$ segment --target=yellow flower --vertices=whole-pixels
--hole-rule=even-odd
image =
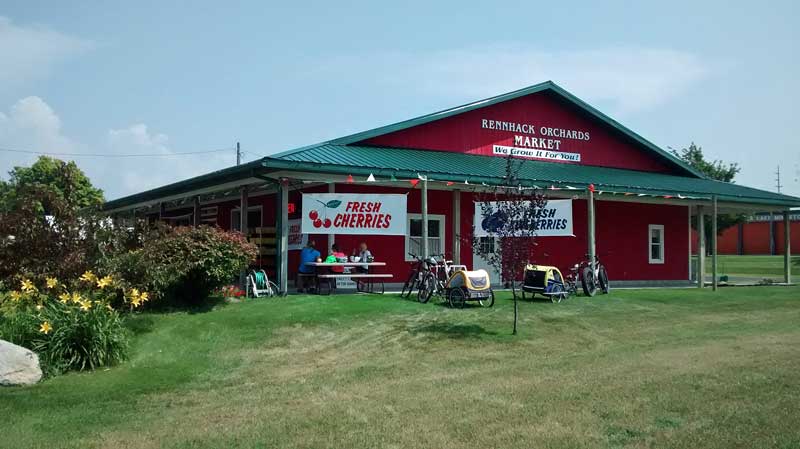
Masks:
[[[86,282],[94,282],[97,278],[95,274],[91,271],[86,271],[79,279]]]
[[[137,288],[133,288],[129,291],[129,295],[133,298],[137,298],[140,296],[140,292]]]
[[[12,291],[11,290],[10,295],[11,300],[16,302],[20,300],[22,297],[21,293],[18,291]]]
[[[91,309],[92,305],[91,301],[87,301],[89,300],[80,302],[80,309],[84,311],[87,311]]]
[[[103,288],[111,284],[112,282],[112,277],[110,276],[106,276],[97,280],[97,286],[102,289]]]
[[[144,302],[148,301],[149,299],[149,294],[146,292],[142,292],[140,296],[141,301]]]
[[[29,280],[25,279],[23,279],[21,283],[21,287],[22,291],[28,293],[35,292],[36,288],[33,283]]]
[[[47,334],[52,330],[52,326],[51,325],[48,321],[44,321],[41,325],[40,329],[38,330],[42,333]]]
[[[35,307],[37,311],[41,311],[43,309],[43,305],[39,304],[35,306]]]
[[[131,303],[134,308],[138,307],[141,305],[141,301],[140,297],[136,296],[131,298]]]
[[[57,279],[52,277],[48,277],[46,280],[46,285],[48,289],[50,289],[54,288],[58,285],[58,281]]]
[[[65,292],[66,293],[63,293],[58,296],[60,301],[61,302],[65,304],[70,301],[71,296],[70,294]]]
[[[82,302],[83,298],[82,297],[78,292],[74,292],[72,295],[72,300],[74,303],[78,303]]]
[[[110,304],[106,304],[106,308],[110,311],[113,311],[114,310]]]

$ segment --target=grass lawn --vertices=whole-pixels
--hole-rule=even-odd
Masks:
[[[407,448],[607,448],[630,447],[679,448],[799,448],[800,439],[800,287],[750,287],[700,291],[693,289],[615,291],[592,299],[574,298],[564,303],[529,302],[521,304],[521,334],[510,336],[512,302],[502,294],[494,308],[455,310],[433,304],[422,305],[392,296],[302,296],[229,305],[208,312],[136,316],[130,324],[137,332],[132,360],[109,370],[60,376],[30,388],[0,389],[0,446],[10,448],[263,448],[270,447]]]
[[[718,258],[718,274],[723,275],[758,278],[770,278],[783,281],[784,269],[784,255],[721,255]],[[792,256],[792,270],[796,275],[800,270],[800,256]],[[706,257],[706,273],[710,275],[712,271],[711,264],[711,257]]]

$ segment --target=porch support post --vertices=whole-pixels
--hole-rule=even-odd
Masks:
[[[328,234],[328,248],[332,247],[334,245],[335,241],[335,234]],[[335,185],[336,184],[332,183],[328,185],[328,193],[335,193]],[[325,253],[325,251],[322,252]],[[326,250],[327,252],[327,247]]]
[[[276,253],[277,257],[276,266],[278,285],[282,294],[288,293],[288,234],[289,230],[288,221],[288,207],[289,189],[288,180],[282,178],[278,187],[278,210],[276,228]]]
[[[703,206],[697,206],[697,221],[698,243],[697,278],[698,288],[704,288],[705,268],[706,239],[705,236],[704,213]]]
[[[163,221],[164,218],[166,214],[166,206],[164,202],[160,202],[159,205],[159,221]]]
[[[248,214],[248,191],[247,186],[242,186],[240,189],[240,230],[245,237],[249,236],[248,235],[248,222],[247,218]]]
[[[769,246],[769,255],[776,255],[775,240],[774,231],[775,227],[774,218],[774,213],[770,211],[769,218],[769,226],[768,230]]]
[[[787,208],[784,213],[784,217],[783,221],[784,225],[784,282],[788,284],[791,283],[791,234],[790,236],[791,222],[790,218],[791,210]]]
[[[428,239],[428,213],[427,182],[427,175],[421,181],[422,188],[421,189],[421,204],[422,226],[422,239],[421,246],[422,258],[426,260],[429,256]]]
[[[453,264],[460,264],[460,235],[461,213],[461,205],[460,196],[461,192],[458,190],[452,190],[452,233],[451,231],[452,238],[452,256]]]
[[[687,206],[688,212],[688,221],[687,225],[688,235],[688,267],[689,265],[688,274],[688,280],[691,281],[694,273],[692,271],[692,230],[691,225],[692,209],[692,205]]]
[[[717,269],[718,265],[717,232],[718,209],[717,204],[717,197],[713,196],[712,200],[713,204],[711,229],[712,233],[711,243],[712,245],[712,290],[716,292],[718,285],[718,274]]]
[[[595,241],[595,215],[594,192],[590,190],[587,190],[587,222],[588,230],[587,228],[588,258],[591,267],[594,269],[596,248]]]
[[[193,211],[193,226],[196,227],[200,225],[200,209],[201,211],[200,203],[200,199],[199,195],[194,197],[193,206],[194,206]]]

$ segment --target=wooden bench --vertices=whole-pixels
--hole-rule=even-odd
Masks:
[[[336,274],[321,274],[317,275],[317,279],[323,279],[327,280],[328,290],[328,294],[330,294],[332,290],[335,290],[335,280],[341,278],[348,278],[356,280],[356,288],[358,292],[375,293],[383,294],[385,290],[383,279],[390,279],[394,276],[390,274],[353,273],[338,273]],[[380,290],[376,291],[376,285],[375,280],[380,280]],[[318,282],[318,291],[321,291],[321,287]],[[359,279],[364,279],[364,281],[359,281]]]

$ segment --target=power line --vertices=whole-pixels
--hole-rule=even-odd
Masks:
[[[149,153],[127,154],[113,154],[91,153],[65,153],[41,151],[23,150],[18,149],[0,148],[0,152],[7,152],[29,154],[56,156],[83,157],[123,158],[134,157],[166,157],[190,155],[215,153],[220,152],[226,152],[232,150],[229,148],[217,149],[213,150],[170,153]]]

